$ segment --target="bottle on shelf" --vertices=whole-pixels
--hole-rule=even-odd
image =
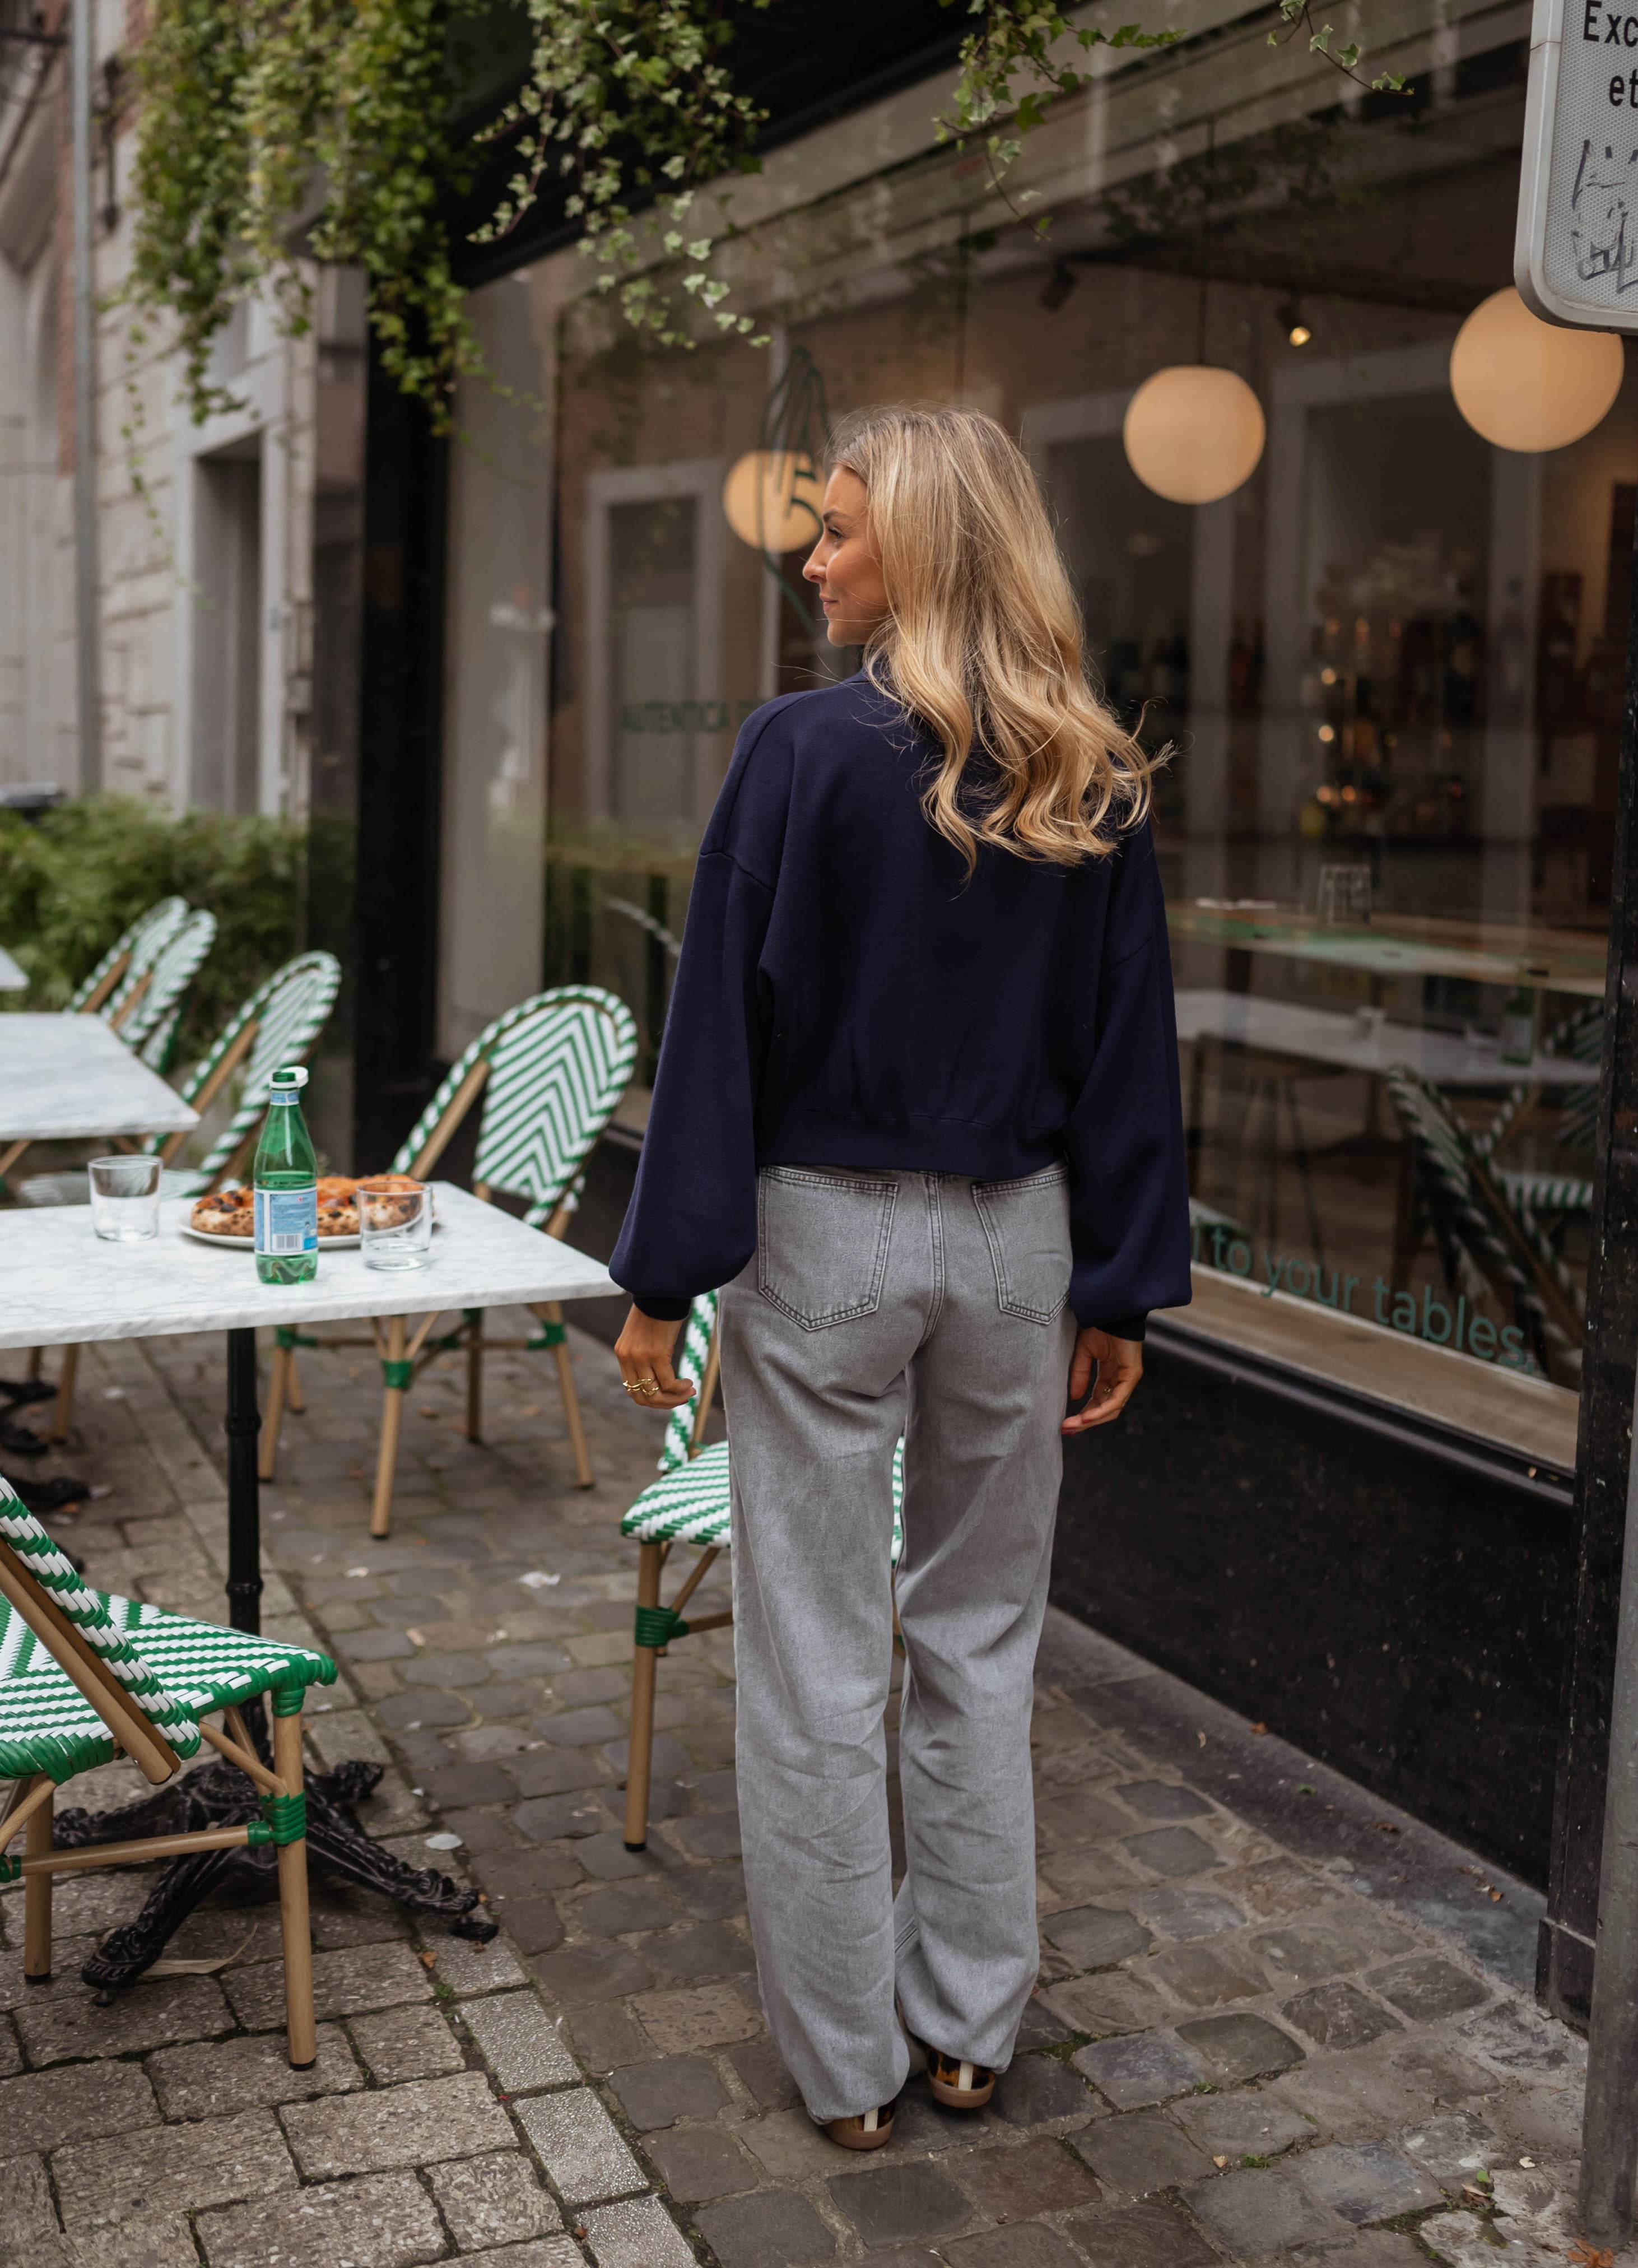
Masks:
[[[270,1079],[268,1108],[253,1167],[255,1267],[261,1282],[289,1285],[314,1280],[318,1266],[317,1160],[301,1109],[300,1093],[309,1079],[306,1069],[298,1065],[276,1070]]]
[[[1501,1059],[1508,1064],[1528,1064],[1533,1060],[1536,1046],[1536,995],[1532,990],[1521,983],[1509,994],[1503,1006],[1501,1027]]]

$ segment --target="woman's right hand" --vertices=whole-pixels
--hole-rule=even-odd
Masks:
[[[650,1317],[633,1306],[613,1350],[631,1399],[639,1407],[670,1410],[694,1398],[694,1387],[677,1378],[672,1359],[682,1323]]]
[[[1069,1436],[1109,1422],[1122,1411],[1142,1374],[1142,1343],[1116,1338],[1094,1326],[1078,1331],[1068,1383],[1069,1400],[1081,1403],[1087,1396],[1096,1368],[1097,1383],[1084,1406],[1062,1420],[1061,1432]]]

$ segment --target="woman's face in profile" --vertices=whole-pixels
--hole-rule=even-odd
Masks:
[[[867,532],[866,490],[856,473],[839,468],[827,481],[822,508],[822,532],[803,571],[805,578],[818,586],[826,618],[829,642],[837,646],[863,645],[890,613],[880,563],[870,543]]]

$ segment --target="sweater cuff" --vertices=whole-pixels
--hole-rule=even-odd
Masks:
[[[1087,1317],[1080,1319],[1082,1328],[1098,1328],[1113,1338],[1141,1343],[1145,1339],[1148,1315],[1145,1312],[1122,1317]]]
[[[693,1302],[687,1300],[681,1300],[631,1291],[628,1295],[638,1312],[651,1320],[668,1322],[681,1322],[688,1316]]]

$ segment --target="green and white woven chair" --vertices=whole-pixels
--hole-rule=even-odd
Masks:
[[[562,1237],[578,1202],[587,1160],[628,1084],[639,1045],[635,1022],[622,1001],[598,987],[561,987],[533,996],[503,1014],[474,1040],[447,1075],[393,1160],[390,1170],[426,1179],[481,1094],[483,1106],[473,1172],[474,1192],[486,1202],[496,1190],[524,1198],[527,1224]],[[482,1309],[466,1310],[457,1329],[433,1338],[434,1313],[415,1325],[400,1316],[374,1326],[373,1339],[306,1336],[288,1326],[276,1329],[273,1372],[261,1438],[261,1476],[274,1476],[283,1411],[303,1408],[295,1352],[299,1346],[374,1346],[381,1358],[384,1399],[371,1528],[376,1537],[388,1535],[404,1397],[420,1370],[438,1355],[464,1346],[467,1359],[466,1436],[481,1438],[482,1359],[486,1347],[550,1351],[555,1359],[578,1486],[592,1486],[592,1473],[559,1302],[533,1308],[541,1329],[525,1341],[487,1338]]]
[[[136,979],[187,917],[187,902],[179,895],[157,902],[126,929],[71,995],[67,1012],[100,1013],[112,1020],[111,1003],[117,991],[129,993],[126,978]]]
[[[205,909],[194,909],[162,946],[145,971],[128,977],[114,996],[108,1020],[125,1042],[154,1070],[164,1071],[185,1004],[187,989],[213,945],[218,929],[216,917]]]
[[[1591,1159],[1596,1141],[1598,1088],[1596,1083],[1582,1082],[1564,1091],[1559,1114],[1558,1143],[1561,1147],[1585,1152],[1590,1170],[1584,1174],[1567,1174],[1491,1166],[1494,1177],[1510,1202],[1538,1218],[1544,1214],[1557,1217],[1561,1225],[1571,1215],[1590,1212],[1592,1200]],[[1605,1020],[1603,1002],[1588,1003],[1561,1022],[1543,1041],[1543,1052],[1597,1068],[1602,1058]],[[1473,1138],[1477,1149],[1487,1162],[1536,1106],[1541,1091],[1531,1084],[1514,1086],[1489,1126]]]
[[[195,1197],[240,1178],[247,1169],[267,1105],[269,1080],[275,1068],[305,1062],[322,1031],[339,990],[342,969],[334,954],[318,950],[297,956],[271,976],[231,1017],[207,1054],[181,1083],[180,1096],[202,1116],[237,1072],[243,1072],[231,1118],[196,1165],[173,1169],[168,1164],[190,1138],[187,1129],[150,1141],[143,1149],[168,1161],[160,1185],[165,1197]],[[46,1206],[89,1203],[88,1182],[84,1169],[32,1177],[18,1192],[25,1204]],[[78,1348],[65,1347],[49,1438],[62,1441],[70,1424]]]
[[[195,1621],[87,1587],[44,1528],[0,1478],[0,1778],[12,1783],[0,1814],[0,1882],[24,1881],[24,1977],[40,1981],[52,1972],[52,1882],[56,1873],[106,1865],[135,1864],[187,1852],[267,1845],[276,1847],[290,2062],[304,2069],[316,2058],[307,1889],[301,1715],[308,1686],[334,1682],[335,1666],[320,1653]],[[52,1821],[56,1789],[77,1774],[127,1755],[154,1786],[172,1781],[205,1742],[244,1771],[261,1799],[246,1823],[125,1842],[55,1847]],[[261,1764],[239,1711],[265,1692],[273,1707],[273,1770]],[[205,1720],[224,1714],[225,1733]],[[23,1836],[21,1857],[11,1848]]]
[[[729,1442],[702,1443],[718,1377],[718,1294],[711,1292],[695,1300],[682,1330],[673,1364],[678,1378],[696,1386],[694,1399],[669,1413],[659,1462],[660,1476],[635,1501],[621,1520],[621,1534],[640,1544],[625,1825],[625,1846],[633,1852],[646,1847],[657,1660],[675,1638],[731,1624],[731,1609],[685,1620],[682,1610],[721,1552],[731,1545],[731,1485]],[[661,1603],[661,1578],[671,1551],[676,1544],[694,1547],[701,1556],[668,1606]],[[895,1568],[901,1554],[905,1446],[902,1437],[895,1447],[892,1480],[893,1513],[890,1556]]]
[[[1530,1210],[1509,1197],[1473,1136],[1458,1123],[1438,1090],[1407,1067],[1397,1066],[1385,1078],[1414,1160],[1413,1196],[1404,1250],[1396,1256],[1396,1285],[1429,1225],[1438,1243],[1447,1285],[1454,1292],[1465,1265],[1473,1268],[1506,1308],[1511,1307],[1534,1363],[1543,1373],[1576,1373],[1585,1323],[1584,1295]]]

